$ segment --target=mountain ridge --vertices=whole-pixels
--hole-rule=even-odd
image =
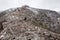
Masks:
[[[16,37],[16,39],[15,40],[18,40],[19,39],[20,40],[22,38],[22,40],[29,40],[29,39],[31,40],[32,39],[32,40],[40,40],[41,39],[41,40],[53,40],[56,39],[59,40],[60,37],[60,22],[59,22],[60,21],[60,14],[57,12],[56,11],[46,10],[45,9],[37,9],[37,8],[33,8],[26,5],[24,6],[13,9],[9,9],[0,13],[1,16],[0,16],[0,29],[1,29],[1,33],[0,34],[2,34],[0,35],[0,39],[3,40],[3,39],[6,40],[7,39],[7,40],[10,40],[10,39],[13,40],[12,37]],[[7,38],[7,35],[9,35],[9,37]],[[34,35],[30,37],[29,35]],[[26,38],[28,38],[28,39],[25,39],[25,36],[26,36]],[[39,35],[42,35],[39,37]],[[40,37],[43,36],[43,38]],[[31,37],[33,37],[33,39]],[[51,39],[52,37],[53,39]],[[3,37],[2,37],[3,34]],[[6,35],[6,38],[5,38]],[[41,32],[39,33],[39,32]],[[17,33],[19,33],[17,34]],[[48,37],[48,36],[50,36]],[[30,38],[29,38],[30,37]]]

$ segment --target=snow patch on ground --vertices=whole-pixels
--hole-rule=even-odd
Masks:
[[[28,9],[32,11],[36,14],[38,14],[38,11],[36,9],[28,7],[25,7]]]

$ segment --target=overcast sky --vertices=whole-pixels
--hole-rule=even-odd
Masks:
[[[0,11],[5,10],[11,8],[18,7],[24,5],[28,5],[35,8],[48,9],[53,10],[60,11],[60,0],[0,0]]]

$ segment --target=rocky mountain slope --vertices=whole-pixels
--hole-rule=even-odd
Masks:
[[[9,9],[0,13],[0,40],[60,40],[60,14],[57,13],[57,12],[49,10],[41,9],[33,8],[25,5],[25,6],[20,7],[13,9],[15,8]]]

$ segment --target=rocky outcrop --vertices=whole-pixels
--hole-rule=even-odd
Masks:
[[[60,40],[60,21],[59,23],[60,18],[60,14],[57,13],[57,12],[49,10],[41,9],[34,8],[27,6],[23,6],[21,7],[13,9],[10,9],[0,13],[1,14],[0,19],[1,24],[0,25],[1,25],[0,28],[1,28],[0,35],[0,40]]]

